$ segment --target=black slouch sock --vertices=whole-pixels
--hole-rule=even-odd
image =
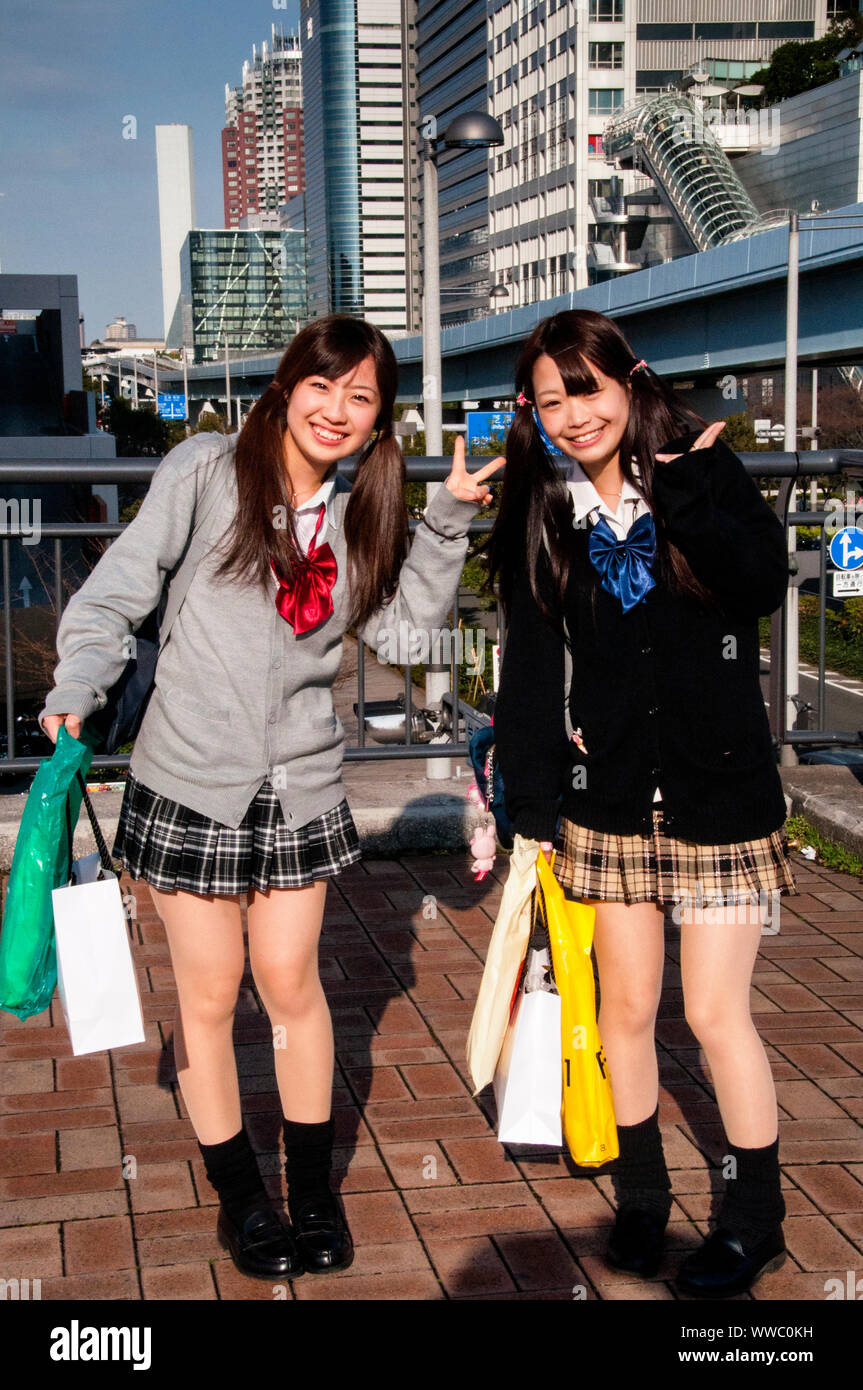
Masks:
[[[322,1197],[331,1195],[329,1176],[331,1167],[335,1119],[331,1116],[326,1122],[308,1123],[283,1119],[283,1134],[285,1149],[285,1169],[288,1188],[288,1207],[292,1222],[301,1203],[310,1196]]]
[[[658,1125],[658,1103],[653,1114],[635,1125],[617,1125],[620,1156],[611,1175],[618,1211],[624,1206],[633,1206],[650,1211],[667,1220],[672,1204],[670,1179],[665,1161],[659,1124]]]
[[[241,1130],[234,1136],[222,1142],[210,1145],[199,1144],[207,1175],[230,1219],[239,1226],[247,1213],[257,1207],[269,1207],[271,1203],[263,1183],[256,1159],[244,1123]]]
[[[726,1180],[726,1187],[717,1218],[717,1226],[730,1229],[739,1237],[745,1253],[749,1253],[759,1240],[780,1226],[786,1214],[785,1202],[781,1190],[781,1178],[778,1156],[778,1136],[771,1144],[754,1148],[739,1147],[727,1141],[726,1152],[736,1160],[736,1178]]]

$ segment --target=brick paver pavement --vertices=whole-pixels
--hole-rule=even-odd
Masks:
[[[357,1249],[354,1265],[340,1274],[300,1277],[285,1287],[293,1299],[571,1299],[577,1285],[593,1300],[673,1300],[672,1276],[680,1260],[707,1232],[723,1137],[704,1058],[683,1017],[678,929],[668,923],[666,972],[657,1030],[660,1072],[660,1119],[674,1193],[668,1255],[650,1283],[606,1269],[601,1254],[613,1216],[610,1174],[577,1168],[561,1154],[516,1157],[496,1142],[491,1092],[472,1098],[464,1059],[465,1037],[507,863],[483,883],[473,882],[466,853],[365,860],[330,884],[320,962],[336,1030],[337,1171]],[[42,1299],[213,1300],[273,1299],[273,1285],[240,1275],[215,1238],[216,1204],[174,1074],[171,1050],[174,997],[167,945],[145,886],[123,882],[137,896],[136,957],[145,1010],[146,1042],[106,1054],[72,1057],[57,995],[50,1010],[26,1022],[0,1014],[0,1277],[40,1279]],[[784,901],[779,935],[764,935],[753,979],[753,1014],[769,1055],[778,1093],[788,1262],[743,1299],[825,1300],[825,1280],[863,1269],[863,882],[794,858],[802,897]],[[270,1026],[247,969],[234,1028],[244,1114],[271,1195],[284,1199],[279,1101],[274,1076]]]

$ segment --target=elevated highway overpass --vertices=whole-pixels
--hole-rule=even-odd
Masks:
[[[443,399],[493,400],[512,396],[514,364],[520,344],[539,320],[562,309],[591,308],[615,318],[638,352],[659,375],[713,389],[718,378],[783,368],[788,230],[786,225],[561,296],[442,330]],[[800,242],[799,365],[803,366],[863,364],[863,202],[801,220]],[[246,402],[260,395],[279,363],[280,352],[257,357],[239,357],[231,361],[231,391]],[[399,401],[418,402],[422,396],[422,347],[419,335],[393,340],[400,371]],[[193,402],[224,397],[224,367],[220,362],[188,368],[189,389]],[[159,364],[159,389],[182,389],[182,374]],[[147,370],[139,363],[139,383]]]

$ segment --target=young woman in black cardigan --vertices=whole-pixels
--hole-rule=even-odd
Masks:
[[[726,1139],[722,1169],[725,1185],[716,1227],[677,1272],[677,1289],[692,1296],[730,1297],[785,1261],[776,1095],[768,1059],[749,1012],[750,980],[763,928],[774,931],[780,893],[796,893],[784,832],[785,804],[759,681],[758,618],[781,606],[789,579],[784,529],[735,455],[718,438],[721,422],[705,427],[636,356],[613,321],[592,311],[567,311],[540,322],[523,347],[515,377],[520,401],[510,433],[499,514],[488,545],[491,577],[497,579],[509,624],[494,718],[498,763],[516,832],[556,849],[555,872],[569,896],[596,905],[595,944],[601,995],[599,1025],[612,1080],[621,1154],[612,1175],[617,1215],[607,1251],[608,1263],[649,1277],[657,1272],[672,1199],[658,1123],[658,1069],[654,1032],[663,972],[665,907],[681,925],[681,969],[686,1017],[707,1058]],[[570,739],[565,728],[565,641],[571,651]],[[556,450],[571,460],[565,483],[552,456]]]

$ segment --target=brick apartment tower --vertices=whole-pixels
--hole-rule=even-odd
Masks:
[[[222,131],[222,160],[225,228],[238,227],[247,213],[276,213],[279,206],[305,190],[301,53],[298,35],[284,33],[281,25],[271,25],[271,40],[262,42],[260,54],[254,44],[252,60],[244,60],[240,87],[225,86],[226,124]]]

